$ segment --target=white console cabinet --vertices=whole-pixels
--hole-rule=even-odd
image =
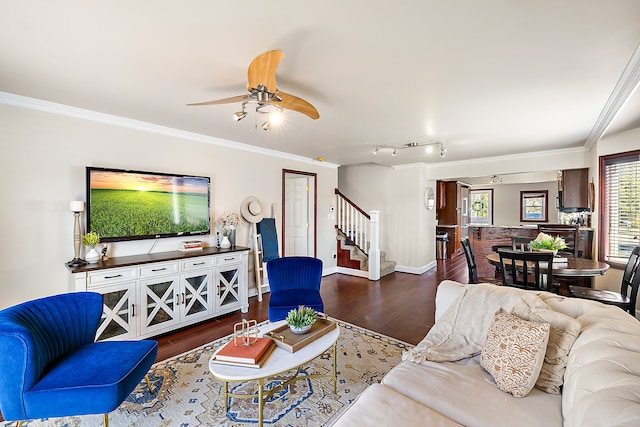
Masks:
[[[206,248],[197,252],[175,252],[114,258],[101,262],[71,269],[76,291],[93,291],[103,294],[103,313],[96,339],[120,339],[145,338],[157,335],[239,309],[246,313],[248,309],[248,248],[236,247],[231,249]]]

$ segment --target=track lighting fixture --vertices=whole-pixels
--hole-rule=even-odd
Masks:
[[[421,147],[425,147],[425,153],[429,153],[433,152],[434,147],[437,146],[439,147],[441,157],[445,157],[447,149],[444,145],[444,143],[439,141],[439,142],[426,143],[412,142],[402,145],[398,146],[386,145],[375,146],[373,152],[374,155],[377,155],[380,150],[390,150],[393,157],[394,156],[398,155],[400,150]]]

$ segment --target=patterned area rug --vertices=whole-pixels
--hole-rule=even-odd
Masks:
[[[177,426],[181,427],[200,426],[234,426],[257,425],[257,399],[232,399],[228,412],[224,412],[223,383],[214,379],[208,369],[208,362],[213,352],[231,339],[227,337],[154,365],[150,371],[153,393],[142,382],[118,409],[109,414],[109,427],[132,426]],[[338,320],[341,330],[337,344],[338,374],[337,395],[333,393],[333,383],[330,379],[318,378],[296,381],[271,397],[264,406],[264,425],[284,426],[322,426],[369,385],[378,382],[395,365],[400,362],[403,350],[413,347],[408,344]],[[89,415],[27,422],[24,426],[98,426],[102,424],[102,415]],[[329,350],[320,357],[303,367],[303,373],[331,375],[333,361]],[[256,393],[256,382],[230,383],[230,393]],[[270,379],[273,387],[290,377],[290,373]],[[15,425],[3,422],[2,426]]]

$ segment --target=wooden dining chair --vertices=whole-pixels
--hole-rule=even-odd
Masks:
[[[533,239],[530,237],[513,237],[511,238],[512,244],[511,248],[514,250],[527,251],[529,250],[529,244]]]
[[[553,261],[554,256],[552,252],[537,252],[521,251],[505,249],[499,249],[498,253],[500,257],[500,261],[502,273],[502,285],[509,286],[529,290],[537,290],[548,291],[558,293],[558,286],[553,283],[552,275]]]
[[[579,255],[578,247],[579,239],[579,225],[555,224],[538,224],[538,232],[544,233],[554,237],[558,236],[564,239],[568,247],[557,252],[567,256],[578,257]]]
[[[468,269],[469,283],[472,284],[483,283],[500,284],[502,283],[495,278],[485,277],[479,278],[478,275],[477,266],[474,254],[469,239],[466,237],[461,239],[461,245],[463,249],[467,263]]]
[[[620,293],[612,291],[595,289],[586,287],[576,286],[569,286],[571,296],[581,298],[598,301],[603,303],[617,306],[628,312],[635,317],[636,305],[640,283],[640,272],[638,271],[640,267],[640,246],[635,246],[630,256],[623,274]]]

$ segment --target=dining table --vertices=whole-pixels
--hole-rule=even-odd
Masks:
[[[595,260],[568,256],[563,256],[567,262],[554,262],[552,268],[552,274],[555,278],[559,279],[561,295],[570,295],[569,283],[571,279],[582,278],[589,278],[604,275],[610,267],[609,264]],[[487,259],[489,263],[499,268],[500,266],[500,255],[496,253],[487,254]],[[510,263],[510,260],[505,260],[506,263]]]

